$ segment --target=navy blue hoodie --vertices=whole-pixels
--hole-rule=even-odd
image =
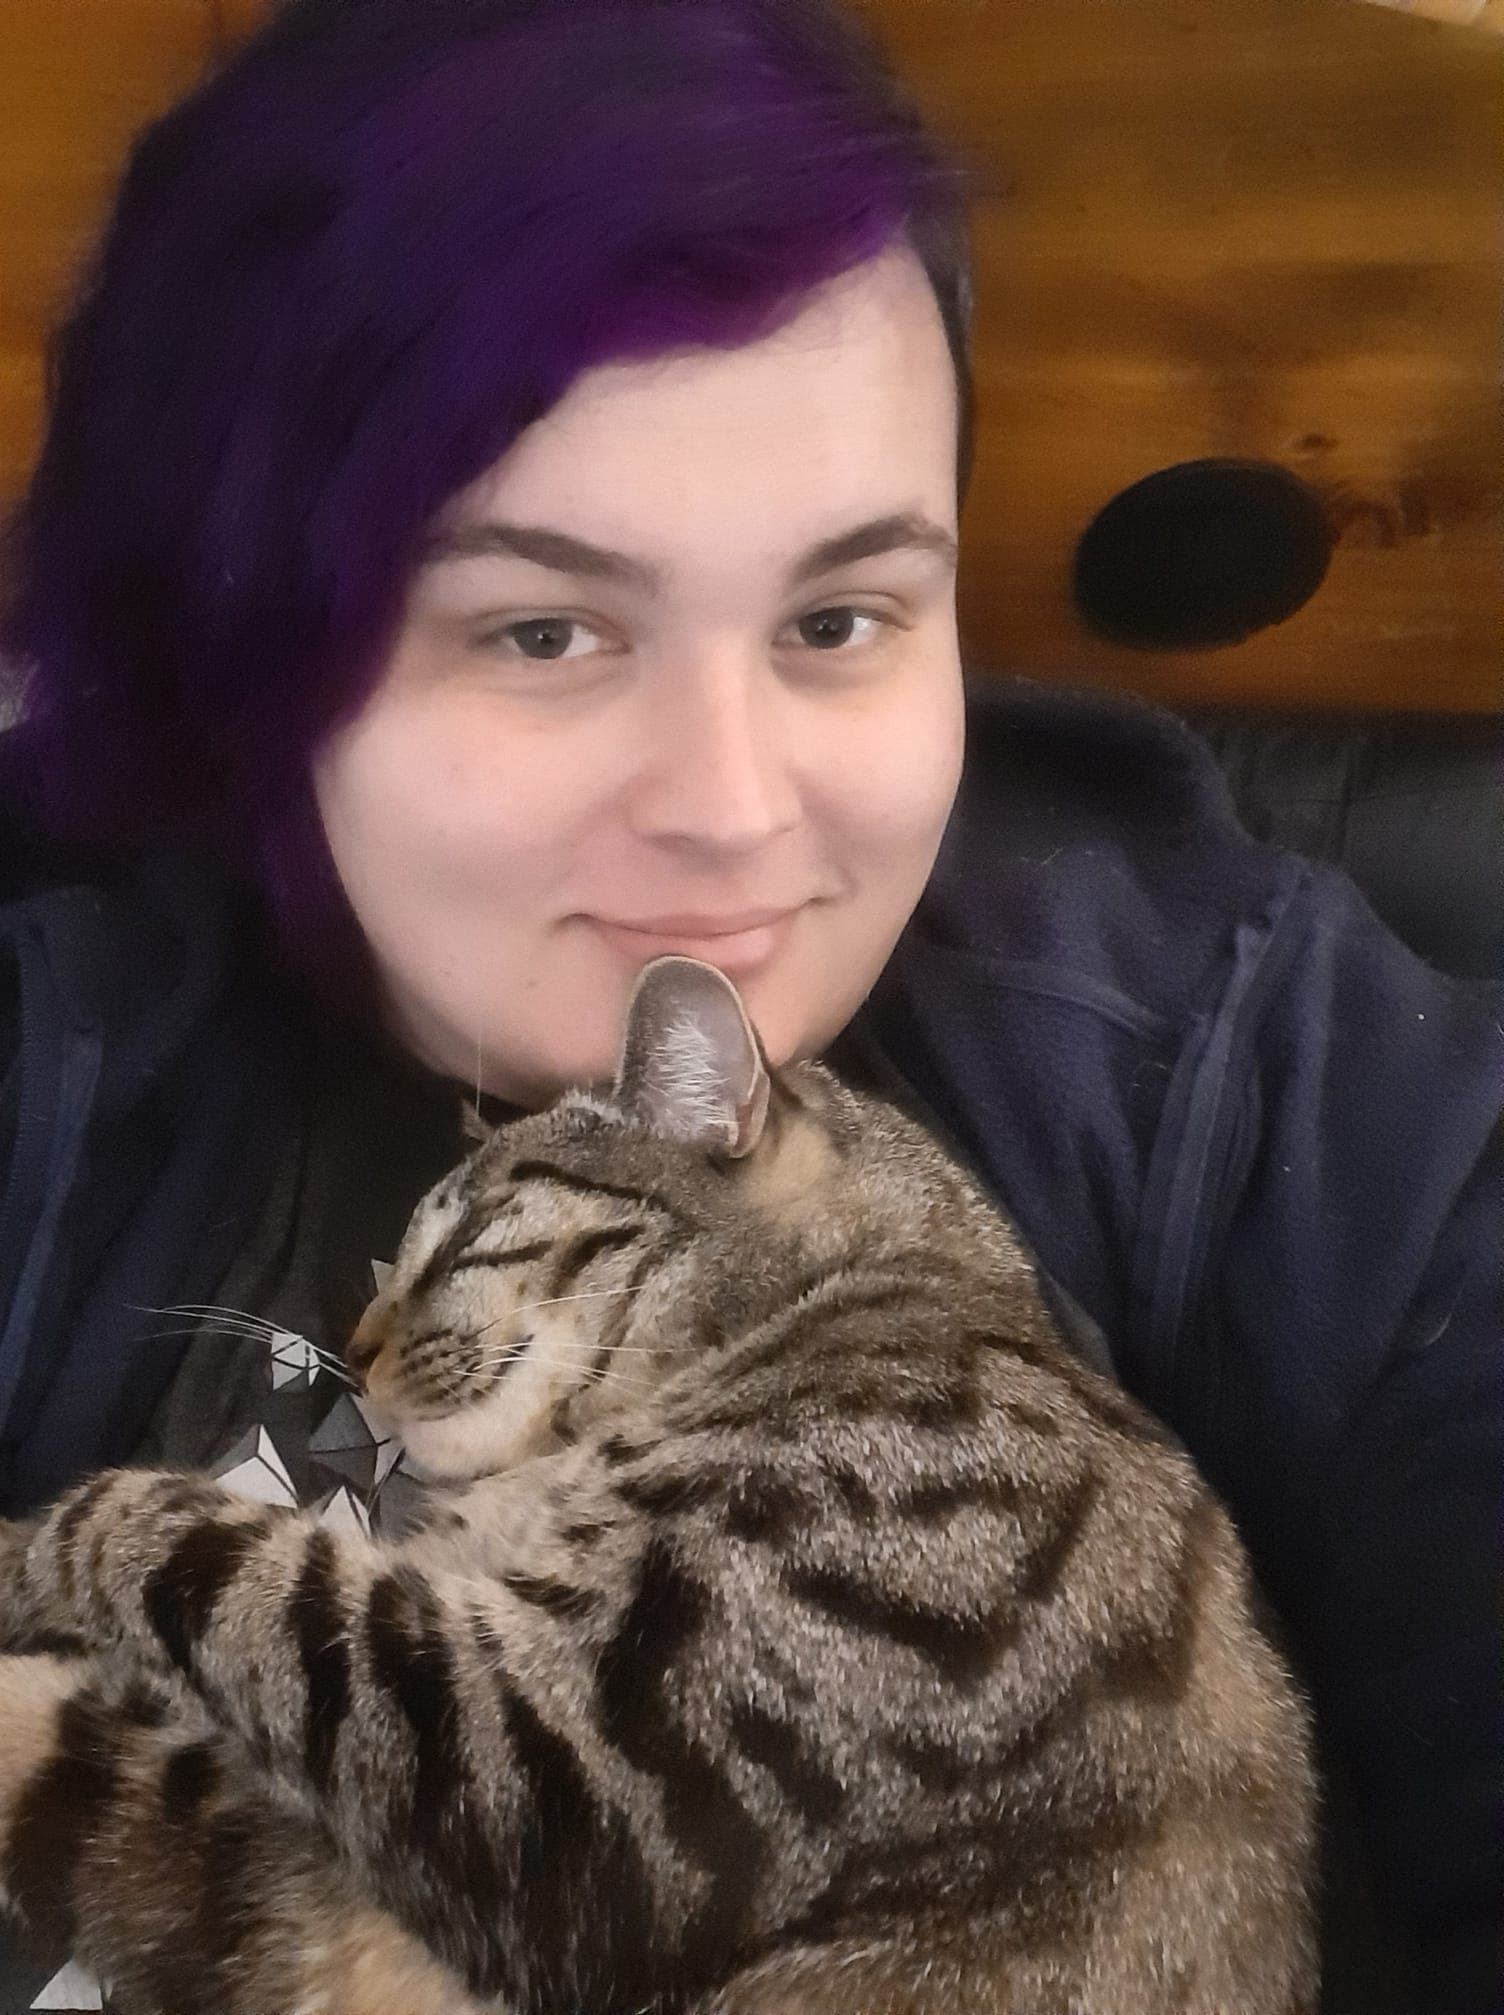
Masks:
[[[1418,1958],[1417,2006],[1446,2015],[1504,2008],[1504,1677],[1500,1625],[1504,1483],[1504,990],[1447,979],[1405,950],[1342,875],[1254,842],[1236,822],[1216,765],[1188,728],[1139,705],[1018,681],[974,694],[965,781],[930,888],[860,1018],[861,1032],[969,1158],[1055,1278],[1104,1331],[1119,1376],[1176,1430],[1234,1512],[1314,1697],[1324,1751],[1355,1796],[1387,1919]],[[0,1510],[24,1510],[94,1465],[129,1457],[174,1367],[140,1310],[208,1300],[248,1230],[294,1112],[296,1018],[260,980],[236,906],[201,869],[160,859],[87,887],[38,876],[0,909],[0,962],[13,1032],[0,1101]]]

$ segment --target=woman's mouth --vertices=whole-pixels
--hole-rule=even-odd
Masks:
[[[778,910],[770,909],[727,914],[678,914],[628,922],[591,918],[599,934],[638,965],[660,955],[673,954],[694,958],[717,967],[731,977],[755,971],[781,951],[802,905]]]

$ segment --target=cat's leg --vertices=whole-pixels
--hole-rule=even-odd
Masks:
[[[307,1514],[250,1503],[207,1481],[167,1472],[109,1471],[70,1492],[43,1518],[26,1550],[23,1596],[50,1627],[123,1648],[179,1676],[291,1800],[323,1827],[365,1891],[466,1982],[472,1995],[543,2006],[558,1980],[598,1980],[630,1968],[648,1996],[664,1967],[639,1851],[617,1806],[581,1779],[572,1744],[548,1727],[554,1699],[589,1700],[591,1682],[579,1625],[496,1583],[418,1569],[375,1541],[331,1534]],[[537,1870],[560,1864],[563,1910],[537,1904]],[[569,1683],[532,1680],[560,1660],[569,1665]]]
[[[138,2015],[399,2015],[481,2015],[461,1984],[390,1918],[362,1897],[315,1827],[277,1803],[233,1743],[194,1704],[111,1671],[104,1662],[38,1657],[0,1657],[0,1902],[54,1951],[70,1950],[110,1985],[115,2002]]]

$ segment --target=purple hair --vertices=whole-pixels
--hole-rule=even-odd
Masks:
[[[694,345],[732,347],[773,331],[815,287],[907,236],[932,281],[957,372],[962,494],[972,445],[965,209],[973,171],[930,135],[881,53],[836,0],[292,0],[223,70],[144,133],[135,147],[94,266],[53,351],[45,445],[7,536],[11,590],[0,623],[0,653],[25,679],[22,723],[4,739],[32,820],[49,838],[103,857],[168,845],[203,854],[264,901],[283,951],[315,982],[354,981],[360,938],[324,846],[308,774],[312,751],[370,690],[389,650],[424,533],[445,502],[489,467],[592,366]]]

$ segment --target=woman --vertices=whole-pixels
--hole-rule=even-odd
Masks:
[[[629,980],[660,949],[708,956],[738,980],[774,1060],[818,1051],[928,1110],[1022,1226],[1078,1331],[1182,1436],[1236,1513],[1311,1685],[1335,1781],[1351,1780],[1393,1950],[1377,1992],[1458,2013],[1496,2003],[1501,1723],[1491,1584],[1499,1457],[1504,1016],[1409,957],[1341,878],[1257,846],[1238,829],[1200,744],[1150,710],[1016,682],[964,698],[953,611],[954,540],[970,445],[962,173],[936,149],[855,28],[823,0],[300,0],[137,147],[96,271],[61,341],[46,445],[17,523],[3,651],[29,678],[7,752],[15,819],[1,927],[16,1002],[0,1227],[0,1509],[15,1513],[110,1460],[202,1462],[260,1489],[400,1518],[400,1479],[290,1337],[337,1349],[415,1199],[459,1149],[463,1101],[529,1106],[608,1068]],[[269,1331],[237,1346],[204,1304],[246,1311]]]

